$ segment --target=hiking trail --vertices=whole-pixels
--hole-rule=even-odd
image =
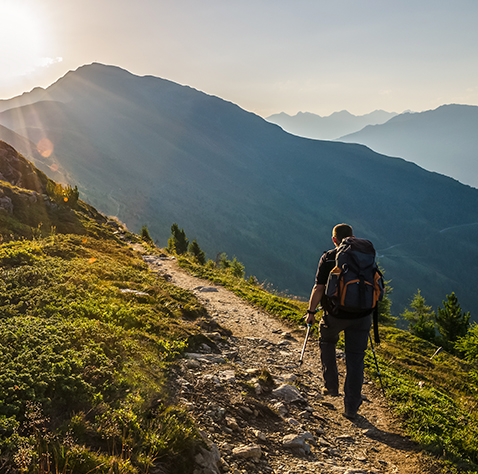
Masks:
[[[195,421],[209,448],[196,456],[195,474],[245,473],[288,474],[310,473],[365,474],[391,473],[410,474],[439,473],[434,460],[403,434],[379,388],[366,379],[363,390],[364,400],[357,420],[351,421],[343,417],[343,397],[323,396],[318,341],[312,335],[308,341],[303,364],[298,365],[306,331],[290,325],[241,299],[229,290],[193,276],[179,267],[172,257],[147,255],[141,245],[133,244],[133,248],[141,252],[150,269],[177,286],[192,291],[207,310],[208,316],[200,324],[205,338],[196,351],[178,363],[172,381],[177,403],[186,407]],[[338,350],[341,391],[344,378],[344,354]]]

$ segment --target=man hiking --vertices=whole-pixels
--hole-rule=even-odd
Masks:
[[[373,251],[372,261],[374,266],[375,251],[369,241],[362,239],[355,239],[352,227],[346,224],[339,224],[333,228],[332,238],[335,248],[324,253],[320,259],[316,276],[316,281],[311,293],[306,318],[306,323],[311,325],[315,324],[315,315],[317,308],[321,302],[324,312],[319,327],[319,343],[324,383],[323,395],[339,396],[339,382],[336,357],[336,347],[340,333],[344,330],[345,340],[346,374],[344,386],[344,416],[352,420],[356,418],[358,410],[362,403],[362,392],[365,351],[367,347],[372,320],[372,310],[370,302],[364,305],[359,305],[350,311],[343,300],[336,307],[331,306],[329,298],[326,294],[326,286],[329,280],[329,274],[339,272],[336,259],[338,250],[342,251],[345,247],[353,247],[354,243],[369,245]],[[345,274],[348,270],[347,265],[340,263],[340,270]],[[356,283],[363,283],[363,277],[361,282],[355,280]]]

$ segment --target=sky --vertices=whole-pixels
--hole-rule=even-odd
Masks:
[[[452,103],[478,105],[478,0],[148,0],[0,0],[0,99],[7,99],[29,91],[38,86],[46,88],[69,71],[93,62],[119,66],[137,75],[152,75],[180,83],[222,98],[264,117],[281,112],[293,115],[300,111],[326,116],[336,111],[346,110],[358,116],[380,109],[400,113],[406,110],[421,111]]]

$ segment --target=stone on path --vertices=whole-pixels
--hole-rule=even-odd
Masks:
[[[233,449],[233,455],[242,458],[251,458],[255,460],[259,460],[262,455],[262,451],[260,446],[255,444],[251,444],[246,446],[240,446]]]
[[[304,397],[302,396],[300,392],[295,386],[288,384],[283,384],[276,389],[271,392],[274,397],[282,399],[287,402],[305,401]]]

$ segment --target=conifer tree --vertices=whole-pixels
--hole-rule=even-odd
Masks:
[[[198,261],[201,265],[204,265],[206,261],[205,253],[199,246],[195,238],[192,243],[189,244],[189,253],[191,253]]]
[[[410,309],[405,310],[401,315],[404,318],[409,321],[409,331],[416,336],[434,343],[436,339],[436,332],[434,318],[435,320],[435,314],[432,310],[431,306],[427,306],[425,303],[425,299],[421,294],[419,288],[410,304]]]
[[[152,243],[152,239],[149,233],[148,227],[145,225],[144,225],[141,230],[141,239],[149,243]]]
[[[462,311],[456,295],[453,292],[451,295],[447,295],[447,300],[443,300],[443,309],[438,307],[435,317],[439,334],[439,341],[443,348],[448,351],[453,353],[455,344],[458,338],[465,336],[470,326],[470,313]]]
[[[238,261],[237,260],[235,256],[231,264],[231,271],[233,275],[239,278],[243,278],[245,273],[245,268],[243,264]]]
[[[189,242],[183,229],[179,229],[178,224],[174,223],[171,228],[171,236],[168,240],[168,245],[167,250],[170,252],[176,253],[179,255],[187,253],[189,244]]]
[[[395,326],[397,318],[392,316],[391,310],[391,306],[392,302],[389,296],[393,290],[389,285],[390,282],[384,280],[385,289],[384,290],[384,295],[382,301],[378,301],[378,310],[379,312],[378,317],[378,321],[382,324],[386,326]],[[381,269],[382,274],[385,272]]]
[[[466,360],[470,362],[474,362],[478,361],[478,323],[473,323],[470,327],[465,336],[458,338],[454,346],[454,351]]]

